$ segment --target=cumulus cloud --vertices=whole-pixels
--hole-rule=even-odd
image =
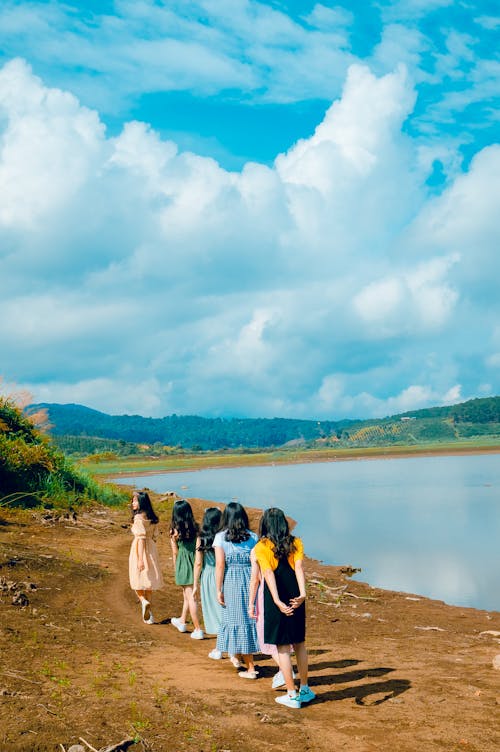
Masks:
[[[104,129],[96,113],[80,106],[76,98],[69,93],[54,89],[46,90],[39,79],[34,77],[24,61],[17,59],[5,65],[0,76],[0,99],[9,121],[2,134],[2,158],[0,174],[0,190],[3,198],[0,207],[0,223],[8,228],[36,226],[37,220],[64,205],[88,178],[90,173],[100,160],[100,151],[103,144]]]
[[[1,369],[6,379],[28,386],[38,400],[83,402],[103,410],[161,415],[171,412],[234,415],[281,415],[324,418],[383,415],[473,395],[487,384],[498,391],[497,342],[483,333],[498,311],[497,298],[483,306],[483,291],[493,289],[499,216],[495,209],[500,147],[486,149],[438,195],[426,188],[429,165],[404,127],[415,103],[414,85],[404,65],[381,77],[359,64],[350,68],[342,90],[310,137],[300,140],[270,166],[249,162],[238,172],[227,171],[213,159],[183,151],[142,122],[127,122],[119,134],[108,137],[97,112],[82,106],[73,94],[46,86],[22,60],[13,60],[0,70],[0,181],[4,198],[0,210]],[[487,371],[471,367],[470,350]],[[321,8],[314,18],[327,22]]]
[[[48,4],[34,0],[27,8],[13,0],[5,0],[0,11],[5,51],[13,57],[22,49],[46,68],[64,59],[66,80],[85,101],[107,112],[127,109],[133,99],[145,92],[190,91],[205,97],[221,91],[238,89],[261,101],[299,101],[314,92],[314,96],[331,98],[340,84],[346,68],[354,59],[349,49],[346,27],[351,15],[316,5],[305,25],[302,19],[293,20],[284,12],[265,3],[242,0],[160,4],[144,0],[122,0],[114,3],[113,13],[91,9],[75,23],[75,11],[70,4]],[[80,74],[70,82],[69,68],[79,68]],[[328,78],[324,76],[325,65],[332,72]]]
[[[400,276],[393,276],[370,283],[353,298],[354,309],[367,324],[372,325],[375,336],[380,337],[384,331],[387,337],[398,333],[419,334],[428,329],[441,329],[450,317],[459,294],[445,281],[449,268],[460,260],[458,253],[447,257],[434,259],[413,269],[404,271]]]

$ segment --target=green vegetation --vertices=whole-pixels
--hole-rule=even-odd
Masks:
[[[306,463],[339,460],[353,460],[361,458],[391,457],[431,453],[435,454],[466,453],[500,449],[500,437],[475,438],[450,442],[430,442],[412,445],[398,444],[387,446],[344,447],[339,445],[317,449],[286,449],[248,453],[244,452],[225,452],[183,453],[156,458],[116,457],[95,462],[92,455],[82,461],[88,471],[95,475],[110,477],[122,474],[133,475],[138,474],[196,470],[221,467],[235,467],[274,464]]]
[[[41,429],[47,422],[47,414],[40,410],[27,415],[12,397],[0,395],[0,506],[34,507],[39,506],[64,508],[75,507],[90,501],[97,501],[108,504],[122,503],[124,497],[122,491],[99,483],[81,468],[76,468],[66,456],[52,445]]]
[[[144,418],[140,416],[112,416],[77,405],[51,405],[30,407],[46,409],[53,424],[49,468],[47,454],[50,445],[39,434],[36,442],[24,442],[17,450],[19,471],[32,476],[41,472],[39,466],[45,462],[42,488],[48,497],[66,495],[68,486],[61,479],[66,464],[61,452],[78,460],[78,472],[70,465],[73,481],[71,487],[76,494],[88,494],[73,479],[86,477],[87,489],[95,482],[91,477],[204,468],[281,463],[321,461],[431,452],[481,451],[500,447],[500,397],[472,400],[458,405],[420,410],[375,420],[343,421],[309,421],[277,419],[213,419],[175,415],[161,419]],[[60,472],[53,472],[54,456],[58,458]],[[25,416],[21,419],[34,430],[30,419]],[[11,430],[10,441],[14,441],[16,433]]]
[[[335,436],[327,439],[326,443],[331,444],[339,441],[340,445],[363,446],[421,445],[430,442],[440,443],[445,442],[461,442],[467,439],[487,437],[500,443],[500,397],[492,397],[471,400],[452,406],[431,408],[409,412],[378,420],[369,420],[354,422]]]
[[[77,405],[40,405],[32,407],[47,409],[52,426],[52,440],[64,453],[80,458],[91,455],[93,464],[108,462],[125,457],[133,460],[151,462],[152,458],[175,457],[175,466],[184,466],[185,453],[245,454],[279,450],[289,452],[322,449],[328,447],[351,449],[356,447],[425,445],[431,442],[459,442],[476,437],[495,438],[500,441],[500,397],[471,400],[457,405],[419,410],[381,419],[332,421],[315,421],[280,419],[211,419],[194,416],[170,416],[160,419],[146,418],[139,416],[112,416]]]
[[[353,421],[314,421],[277,418],[268,419],[212,418],[173,415],[162,418],[148,418],[136,415],[113,416],[78,405],[39,404],[32,407],[47,409],[52,427],[52,434],[57,442],[61,440],[57,437],[71,437],[70,442],[74,443],[76,437],[87,439],[96,437],[148,446],[145,451],[151,453],[151,447],[166,447],[169,451],[179,447],[190,450],[212,451],[224,448],[233,449],[243,447],[247,449],[280,446],[297,439],[308,442],[339,432]],[[96,446],[95,450],[101,452],[102,448]]]

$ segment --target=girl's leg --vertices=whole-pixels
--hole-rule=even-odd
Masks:
[[[285,686],[285,682],[283,674],[281,670],[280,665],[277,648],[271,655],[273,661],[276,663],[278,670],[274,675],[272,681],[272,689],[279,689]],[[295,678],[295,674],[292,670],[292,678]]]
[[[145,621],[149,620],[151,614],[150,603],[151,591],[141,590],[137,590],[136,593],[140,601],[143,619]]]
[[[251,673],[255,672],[255,669],[254,658],[252,654],[242,654],[241,657],[245,665],[246,670]]]
[[[293,672],[289,645],[278,645],[278,657],[280,668],[282,672],[287,690],[289,694],[294,695],[296,694],[296,689],[293,677]]]
[[[181,622],[185,624],[186,622],[188,612],[189,608],[189,603],[187,593],[187,586],[183,586],[182,591],[183,589],[183,604],[182,611],[180,619]]]
[[[306,646],[305,642],[300,642],[302,643],[294,644],[294,648],[296,657],[298,670],[300,681],[301,686],[307,686],[308,682],[308,658]]]
[[[315,699],[316,697],[315,693],[308,687],[308,659],[305,641],[294,645],[300,678],[300,687],[299,698],[302,704],[307,703]]]
[[[198,609],[196,600],[193,596],[193,586],[186,586],[183,588],[184,592],[185,602],[189,611],[192,621],[195,630],[200,630],[200,623],[198,617],[197,609]]]

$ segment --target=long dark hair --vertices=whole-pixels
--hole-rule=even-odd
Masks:
[[[200,536],[200,544],[198,548],[199,551],[204,552],[211,550],[214,538],[217,531],[219,530],[222,513],[217,507],[210,507],[205,510],[201,525]]]
[[[170,533],[172,535],[177,531],[179,541],[187,542],[196,538],[198,534],[198,526],[194,519],[192,508],[188,501],[182,499],[175,502],[173,506]]]
[[[131,502],[131,513],[132,511],[131,519],[133,520],[136,514],[141,513],[145,514],[146,518],[153,524],[156,524],[160,521],[153,509],[151,501],[148,493],[144,491],[138,491],[133,494]],[[138,504],[138,509],[134,510],[132,504],[134,497],[137,498]]]
[[[295,537],[290,534],[289,525],[287,520],[282,510],[278,508],[270,508],[264,511],[259,524],[259,537],[268,539],[273,545],[274,554],[278,560],[286,558],[296,550],[295,543]]]
[[[248,540],[250,536],[249,529],[249,522],[247,514],[243,506],[237,502],[229,502],[226,506],[222,514],[220,525],[220,530],[226,530],[225,539],[230,542],[237,543]]]

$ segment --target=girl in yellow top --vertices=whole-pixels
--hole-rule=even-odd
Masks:
[[[306,703],[314,699],[315,695],[308,686],[308,661],[305,643],[305,577],[303,569],[303,545],[301,539],[293,537],[290,533],[288,523],[282,509],[270,508],[264,512],[260,522],[259,534],[260,538],[254,550],[264,581],[264,642],[277,646],[279,665],[284,677],[288,694],[276,698],[276,702],[292,708],[300,708],[302,703]],[[300,679],[300,691],[298,694],[294,683],[290,651],[291,644],[295,652]],[[252,599],[249,604],[249,615],[254,616],[254,603]]]

